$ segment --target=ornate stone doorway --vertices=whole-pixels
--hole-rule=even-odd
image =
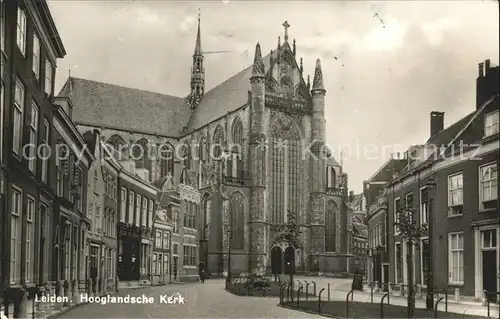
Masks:
[[[271,270],[274,275],[282,274],[283,273],[282,264],[282,249],[278,246],[276,246],[272,248],[271,253]]]

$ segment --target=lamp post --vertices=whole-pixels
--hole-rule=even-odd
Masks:
[[[436,184],[432,175],[426,185],[427,189],[427,195],[428,209],[427,207],[428,215],[428,243],[429,247],[428,252],[428,265],[426,282],[427,286],[426,303],[426,310],[434,310],[434,298],[433,291],[434,287],[433,274],[433,236],[433,224],[434,216],[433,218],[434,204],[434,199]]]

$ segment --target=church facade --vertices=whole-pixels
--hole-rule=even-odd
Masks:
[[[227,272],[229,248],[231,252],[231,271],[233,275],[244,273],[287,272],[286,264],[298,271],[316,271],[324,273],[346,271],[351,258],[348,239],[347,176],[326,146],[325,111],[325,92],[320,60],[317,60],[312,83],[304,74],[302,59],[297,62],[295,41],[289,42],[288,23],[284,23],[285,30],[284,41],[266,55],[262,54],[261,47],[257,43],[253,64],[212,89],[206,91],[204,61],[201,43],[200,20],[192,62],[190,92],[187,97],[177,97],[72,77],[68,79],[59,95],[70,98],[74,104],[73,118],[81,132],[98,129],[103,140],[134,160],[144,180],[153,184],[169,175],[180,174],[176,179],[180,185],[189,185],[200,193],[200,205],[196,207],[194,223],[198,248],[197,264],[211,274]],[[288,216],[293,216],[301,231],[300,248],[296,250],[274,241],[278,228],[287,223]],[[173,168],[179,165],[183,166],[179,171]],[[183,259],[181,250],[177,259]]]

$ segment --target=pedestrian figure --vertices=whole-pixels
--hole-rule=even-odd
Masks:
[[[205,280],[205,273],[203,269],[200,271],[200,279],[203,284]]]

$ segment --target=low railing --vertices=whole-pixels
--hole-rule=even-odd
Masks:
[[[240,178],[236,177],[225,176],[224,178],[224,182],[227,184],[233,185],[237,185],[244,186],[246,183],[245,179]]]

